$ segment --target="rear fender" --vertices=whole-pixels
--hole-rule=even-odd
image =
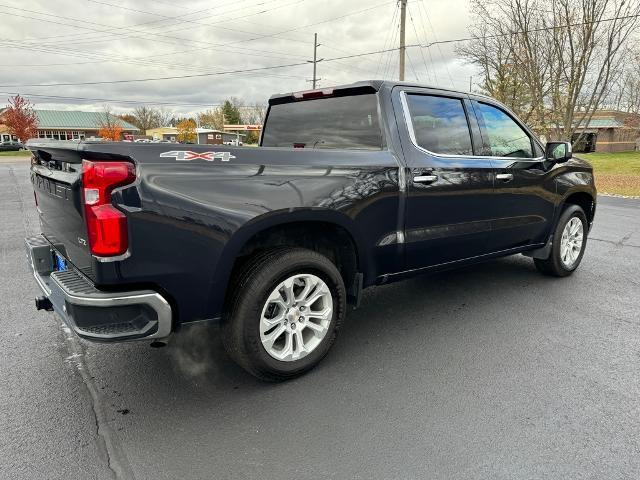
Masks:
[[[358,270],[366,274],[370,268],[369,254],[360,248],[366,244],[354,223],[346,214],[334,210],[301,208],[280,210],[267,213],[251,220],[234,233],[223,250],[213,275],[210,294],[210,303],[207,309],[212,312],[212,317],[220,317],[223,311],[226,292],[236,259],[246,244],[257,234],[273,227],[302,222],[313,222],[331,224],[341,227],[352,236],[358,255]]]

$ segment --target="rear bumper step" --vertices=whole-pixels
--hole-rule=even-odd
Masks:
[[[37,309],[54,310],[76,334],[85,339],[104,342],[113,342],[129,340],[165,338],[171,334],[172,318],[171,307],[161,294],[152,290],[141,290],[122,292],[107,292],[97,289],[90,280],[70,265],[67,271],[54,271],[53,246],[41,235],[25,239],[27,257],[35,278],[45,297],[36,298]]]

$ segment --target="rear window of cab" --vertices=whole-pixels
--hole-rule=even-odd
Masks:
[[[378,115],[378,102],[376,94],[363,94],[361,95],[333,97],[276,104],[271,106],[265,122],[262,143],[262,147],[283,147],[313,149],[337,149],[382,150],[382,138]]]

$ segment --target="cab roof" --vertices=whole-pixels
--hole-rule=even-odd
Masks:
[[[314,90],[310,90],[275,94],[270,97],[269,102],[272,105],[282,103],[286,103],[298,100],[315,98],[319,98],[323,96],[323,92],[332,92],[331,94],[326,93],[327,96],[344,96],[367,93],[375,93],[379,91],[383,88],[392,88],[396,86],[418,87],[436,90],[460,93],[466,93],[464,91],[417,83],[415,82],[405,82],[386,80],[364,80],[348,84],[323,87]]]

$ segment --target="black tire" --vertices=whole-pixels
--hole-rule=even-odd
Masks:
[[[334,342],[346,312],[346,292],[343,280],[336,266],[326,257],[309,249],[284,247],[264,251],[255,255],[247,261],[230,286],[231,290],[227,302],[228,307],[224,316],[222,326],[223,344],[230,357],[245,370],[262,380],[275,382],[287,380],[303,374],[318,364],[328,352]],[[317,346],[307,355],[297,360],[289,361],[281,361],[271,356],[263,346],[260,336],[260,320],[263,308],[268,297],[278,284],[291,276],[306,273],[312,274],[323,280],[330,290],[333,303],[333,314],[326,334]]]
[[[553,234],[553,241],[550,256],[546,259],[534,259],[535,266],[542,274],[559,277],[565,277],[570,275],[577,269],[580,264],[585,251],[587,240],[588,224],[585,213],[580,206],[574,205],[568,205],[562,213],[559,219]],[[579,219],[582,223],[583,231],[583,239],[580,252],[574,263],[569,268],[562,262],[561,255],[561,239],[563,231],[568,222],[574,217]]]

